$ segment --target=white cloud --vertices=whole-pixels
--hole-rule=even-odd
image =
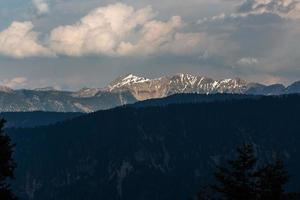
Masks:
[[[257,65],[259,63],[258,59],[249,57],[247,58],[246,56],[245,58],[241,58],[241,59],[237,61],[237,64],[241,66],[246,66]]]
[[[61,26],[55,28],[51,31],[47,40],[42,44],[39,40],[39,33],[33,31],[34,25],[30,22],[14,22],[6,29],[0,32],[0,54],[15,58],[21,58],[43,56],[65,55],[70,56],[101,55],[110,56],[124,56],[166,54],[184,54],[197,53],[202,38],[200,33],[183,32],[185,24],[180,16],[172,16],[168,21],[155,20],[156,12],[149,6],[140,9],[136,9],[123,3],[117,3],[102,7],[96,8],[73,25]],[[43,1],[34,1],[37,3],[43,3]]]
[[[32,2],[35,8],[38,15],[40,15],[47,14],[49,11],[49,6],[45,0],[32,0]]]
[[[18,88],[26,86],[27,82],[28,81],[26,77],[19,76],[21,77],[16,77],[12,79],[8,80],[9,79],[4,80],[1,85],[3,85],[10,88]]]
[[[131,31],[138,26],[143,24],[147,21],[152,18],[154,14],[151,7],[147,7],[143,9],[135,11],[132,7],[120,3],[118,4],[110,5],[106,7],[100,7],[91,12],[74,25],[68,26],[61,26],[55,29],[51,32],[50,41],[51,48],[55,50],[56,52],[72,56],[79,56],[85,54],[114,54],[115,49],[122,39],[129,35]]]
[[[38,39],[38,33],[32,31],[34,25],[30,22],[13,22],[9,27],[1,32],[0,33],[0,54],[11,57],[16,58],[22,58],[36,56],[47,56],[51,55],[51,52],[41,45],[39,44]]]
[[[80,56],[88,54],[102,55],[119,56],[142,54],[146,55],[153,54],[163,51],[170,52],[175,48],[180,49],[175,43],[182,44],[183,37],[190,40],[182,46],[186,49],[187,45],[190,49],[198,44],[199,34],[181,33],[178,31],[183,27],[184,23],[179,15],[172,17],[169,21],[165,22],[154,19],[155,13],[150,6],[137,10],[130,6],[120,3],[98,8],[91,12],[74,25],[57,27],[51,32],[50,39],[50,48],[57,53],[72,56]]]
[[[139,39],[135,43],[127,42],[122,42],[118,48],[118,52],[122,55],[139,54],[139,53],[144,54],[152,54],[154,53],[162,47],[174,42],[175,38],[174,37],[176,33],[176,29],[180,28],[183,24],[181,17],[177,16],[175,16],[167,22],[155,21],[150,21],[146,23],[145,23],[143,27],[139,33]]]

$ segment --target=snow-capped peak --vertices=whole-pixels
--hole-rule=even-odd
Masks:
[[[171,77],[171,78],[175,78],[175,80],[178,76],[180,78],[180,82],[183,84],[195,85],[193,84],[198,83],[204,80],[207,77],[193,75],[184,73],[179,73],[177,74],[176,75]]]
[[[137,76],[132,74],[129,74],[125,76],[119,78],[114,81],[108,86],[110,90],[112,90],[116,88],[121,88],[121,87],[130,85],[134,84],[141,83],[149,81],[151,81],[151,80],[146,78]]]
[[[0,86],[0,92],[3,92],[8,93],[13,91],[14,90],[6,86]]]
[[[243,93],[247,88],[247,82],[242,80],[238,78],[234,79],[228,79],[214,80],[210,78],[204,76],[194,75],[183,73],[179,73],[174,75],[161,77],[156,79],[150,79],[129,74],[125,76],[121,77],[117,79],[108,86],[108,91],[114,91],[127,90],[131,92],[138,100],[143,100],[151,98],[159,98],[167,96],[172,94],[183,93],[197,93],[201,94],[222,93]]]
[[[233,80],[231,79],[225,79],[220,82],[226,84],[227,84],[231,82]]]
[[[139,77],[132,74],[130,74],[124,78],[123,81],[124,84],[133,83],[138,83],[147,81],[151,80],[143,77]]]

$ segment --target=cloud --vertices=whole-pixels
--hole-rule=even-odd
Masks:
[[[11,57],[16,58],[22,58],[36,56],[48,56],[52,55],[50,51],[46,48],[39,44],[38,39],[38,33],[32,31],[34,25],[30,22],[13,22],[9,27],[1,32],[0,33],[0,54]]]
[[[254,58],[248,58],[244,57],[246,58],[241,58],[241,59],[237,61],[237,64],[241,66],[246,66],[257,65],[259,63],[258,59]]]
[[[182,42],[183,38],[189,39],[182,48],[191,48],[197,46],[199,39],[199,34],[183,33],[179,31],[184,25],[183,20],[178,16],[173,16],[170,20],[165,22],[154,19],[156,14],[150,6],[136,10],[132,7],[122,3],[118,3],[103,7],[99,7],[91,12],[74,25],[56,27],[50,34],[50,48],[59,54],[71,56],[79,56],[91,54],[98,55],[121,56],[126,56],[139,54],[150,55],[164,51],[170,53],[176,48],[179,49]]]
[[[300,1],[298,0],[245,0],[240,6],[238,10],[240,15],[256,14],[260,14],[269,13],[274,14],[280,16],[284,18],[293,19],[299,19],[300,17]]]
[[[199,42],[200,37],[198,34],[186,33],[179,33],[175,31],[183,26],[183,22],[180,16],[173,16],[168,22],[154,21],[150,21],[144,24],[143,28],[139,31],[139,37],[137,42],[122,42],[116,51],[122,55],[141,54],[153,54],[158,51],[167,52],[176,52],[180,53],[183,46],[190,47],[196,46]],[[185,50],[189,50],[186,47]]]
[[[32,2],[35,8],[38,15],[40,15],[47,14],[49,11],[49,6],[45,0],[32,0]]]
[[[16,77],[12,79],[8,80],[9,79],[4,80],[1,85],[3,85],[10,88],[19,88],[27,85],[27,81],[28,81],[26,77],[19,76],[21,77]]]
[[[245,18],[249,16],[266,15],[274,15],[279,17],[283,19],[296,20],[300,19],[300,1],[298,0],[245,0],[237,7],[235,12],[228,14],[223,13],[209,18],[200,19],[198,22],[200,24],[207,22],[220,21],[220,20],[231,19]]]
[[[135,11],[132,7],[120,3],[118,4],[110,5],[106,7],[100,7],[91,12],[74,25],[68,26],[61,26],[56,28],[51,32],[50,43],[52,49],[61,54],[72,56],[79,56],[85,54],[105,54],[109,55],[114,54],[114,51],[123,38],[129,35],[131,31],[138,26],[143,24],[149,19],[153,18],[153,12],[151,7],[147,7],[143,9]]]
[[[128,5],[121,3],[117,3],[102,7],[96,8],[73,25],[59,26],[51,30],[49,34],[43,34],[47,40],[42,43],[39,39],[39,33],[33,31],[34,26],[32,22],[14,22],[6,29],[0,32],[0,54],[15,58],[62,55],[79,57],[87,55],[108,56],[128,56],[145,55],[172,54],[179,54],[183,55],[197,53],[202,37],[201,33],[186,32],[183,28],[187,25],[180,16],[174,16],[166,21],[156,20],[157,13],[149,6],[140,9],[136,9]],[[35,0],[34,3],[37,7],[40,14],[47,12],[48,8],[44,1]]]
[[[240,66],[249,66],[254,67],[258,70],[274,68],[279,64],[273,59],[278,57],[278,49],[285,52],[280,53],[287,53],[291,47],[297,41],[294,36],[291,44],[290,33],[295,32],[300,33],[297,25],[300,20],[300,0],[243,0],[237,5],[233,11],[225,14],[223,13],[212,17],[200,19],[198,22],[199,27],[211,37],[213,36],[226,44],[226,51],[230,53],[229,57],[222,51],[217,52],[219,56],[223,56],[228,62],[229,60],[231,66],[239,65]],[[235,48],[230,48],[227,44],[235,44]],[[256,62],[259,61],[254,58],[261,58],[259,67]],[[290,60],[286,65],[290,65],[292,60]],[[291,58],[290,52],[287,58]],[[267,63],[261,63],[263,61]]]

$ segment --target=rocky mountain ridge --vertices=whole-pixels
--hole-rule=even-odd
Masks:
[[[111,92],[130,91],[134,95],[136,99],[141,100],[145,100],[155,98],[161,98],[175,94],[186,93],[209,94],[223,93],[236,94],[243,94],[266,95],[277,95],[289,93],[300,93],[300,81],[298,84],[297,82],[286,88],[284,85],[280,84],[269,85],[265,85],[257,83],[248,82],[239,78],[216,80],[203,76],[187,74],[180,73],[175,75],[170,76],[166,76],[155,79],[150,79],[136,76],[132,74],[127,75],[119,78],[114,81],[107,86],[106,90]]]
[[[173,75],[165,76],[159,78],[151,79],[130,74],[118,78],[103,88],[85,88],[74,92],[60,91],[50,87],[31,90],[16,90],[3,86],[0,87],[0,112],[14,112],[37,111],[72,112],[92,112],[103,109],[107,109],[122,105],[150,99],[163,98],[175,94],[187,93],[206,94],[215,94],[217,93],[259,95],[277,95],[295,93],[300,93],[300,82],[296,82],[287,87],[280,84],[269,85],[269,86],[257,83],[250,83],[239,78],[218,80],[202,76],[181,73]]]

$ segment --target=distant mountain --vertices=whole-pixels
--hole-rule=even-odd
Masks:
[[[300,95],[286,95],[279,97],[269,96],[256,99],[244,99],[204,103],[188,103],[149,107],[138,107],[126,106],[89,114],[54,125],[27,129],[11,129],[7,130],[16,146],[14,156],[18,164],[14,186],[20,199],[27,200],[80,200],[84,199],[137,200],[178,200],[187,199],[198,192],[200,184],[206,183],[210,180],[216,165],[224,163],[233,153],[236,146],[245,142],[254,144],[256,154],[259,158],[259,163],[271,161],[276,153],[285,160],[289,172],[292,176],[289,188],[298,191],[300,183],[300,133],[299,119],[300,107]]]
[[[5,86],[0,86],[0,92],[2,92],[9,93],[14,91],[10,88]]]
[[[82,98],[93,97],[98,95],[102,93],[100,92],[103,92],[103,90],[98,88],[84,88],[78,91],[73,93],[72,96],[75,97]]]
[[[286,93],[286,89],[284,85],[280,84],[275,84],[267,86],[266,85],[258,84],[252,84],[254,85],[249,84],[248,87],[249,89],[245,92],[246,94],[259,95],[279,95],[284,94]]]
[[[217,81],[210,78],[199,76],[195,76],[188,74],[177,74],[173,76],[167,76],[156,79],[150,79],[139,77],[130,74],[124,77],[121,77],[114,81],[108,86],[108,90],[114,92],[126,91],[130,91],[134,95],[136,99],[141,100],[145,100],[155,98],[162,98],[174,94],[185,93],[211,94],[216,93],[244,93],[247,89],[247,83],[240,79],[229,79],[221,80]]]
[[[287,93],[300,93],[300,81],[296,82],[291,85],[287,87],[286,92]]]
[[[79,93],[61,91],[49,90],[13,90],[8,92],[0,91],[0,112],[22,112],[39,111],[62,112],[94,112],[92,111],[107,109],[118,106],[133,103],[137,101],[132,94],[126,91],[122,92],[115,92],[99,91],[96,95],[84,97],[84,96],[76,95]]]
[[[226,93],[233,94],[267,95],[279,95],[287,93],[300,93],[300,86],[293,87],[293,89],[285,88],[285,86],[280,84],[269,85],[269,86],[257,83],[249,83],[239,78],[230,79],[216,80],[203,76],[192,75],[188,74],[178,74],[171,76],[165,76],[160,78],[154,79],[150,79],[129,74],[125,76],[120,77],[108,85],[107,90],[112,92],[129,91],[134,95],[136,99],[140,100],[144,100],[156,98],[161,98],[169,96],[173,94],[189,93],[206,94]]]
[[[278,84],[268,86],[257,83],[250,83],[238,78],[231,79],[215,80],[207,77],[188,74],[178,74],[152,79],[136,76],[132,74],[119,77],[104,88],[84,88],[78,91],[72,92],[60,91],[50,87],[44,88],[40,88],[33,90],[15,90],[5,87],[0,87],[0,112],[41,111],[68,112],[92,112],[103,109],[107,109],[144,100],[162,98],[175,94],[189,93],[204,94],[214,94],[219,93],[257,95],[276,95],[296,93],[300,93],[300,82],[297,82],[286,88],[284,85]]]

